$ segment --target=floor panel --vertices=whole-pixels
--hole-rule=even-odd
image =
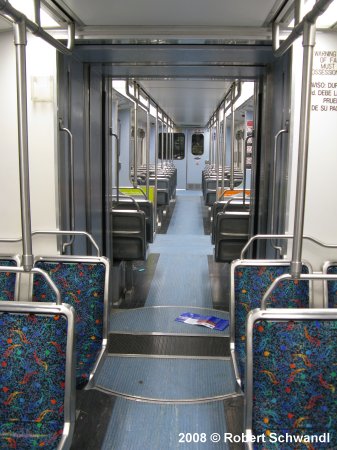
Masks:
[[[108,356],[105,360],[96,380],[96,386],[121,395],[132,396],[144,399],[162,401],[174,401],[178,402],[204,399],[235,394],[235,384],[230,360],[204,359],[149,358],[141,357]]]
[[[205,327],[178,322],[175,319],[185,312],[195,313],[206,316],[214,316],[229,320],[229,313],[225,311],[216,310],[209,308],[183,307],[172,306],[172,307],[163,306],[161,307],[147,307],[128,310],[114,310],[111,316],[110,323],[110,332],[125,333],[158,333],[169,334],[190,335],[229,336],[229,326],[223,331],[219,331]]]

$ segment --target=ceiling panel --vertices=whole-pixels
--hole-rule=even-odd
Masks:
[[[0,16],[0,31],[9,30],[13,27],[12,26],[9,21],[8,21]]]
[[[204,126],[230,87],[231,82],[204,80],[141,80],[140,83],[174,121],[179,126],[194,126],[199,127]]]
[[[189,26],[193,25],[245,27],[250,26],[257,27],[262,26],[274,6],[279,0],[194,0],[113,0],[101,0],[94,2],[94,7],[92,0],[62,0],[76,15],[86,25],[172,25]]]

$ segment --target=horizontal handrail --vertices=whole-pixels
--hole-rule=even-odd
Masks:
[[[304,17],[293,29],[291,33],[285,40],[280,43],[279,31],[280,27],[279,23],[274,22],[272,27],[273,49],[274,55],[278,57],[282,56],[291,46],[295,40],[303,34],[304,30],[304,25],[306,22],[310,23],[314,23],[320,15],[324,13],[329,6],[334,0],[318,0],[313,7]]]
[[[284,274],[276,278],[269,287],[265,293],[262,299],[261,304],[261,309],[264,310],[267,308],[267,301],[270,296],[280,282],[284,281],[307,280],[333,280],[337,281],[337,274],[326,274],[320,273],[318,274],[300,274],[299,277],[294,277],[290,274]]]
[[[80,235],[86,236],[95,248],[97,252],[97,256],[101,256],[99,247],[98,245],[92,236],[88,233],[84,231],[80,231],[60,230],[36,230],[31,233],[32,236],[39,235],[67,235],[82,236]],[[0,243],[2,242],[6,243],[7,242],[21,242],[23,238],[0,238]]]
[[[35,35],[41,38],[62,53],[67,55],[71,55],[74,44],[75,36],[75,26],[74,22],[68,23],[68,41],[67,46],[64,45],[59,41],[55,39],[49,34],[38,24],[28,19],[24,14],[17,10],[12,6],[8,0],[0,0],[0,15],[3,15],[17,23],[24,21],[28,30],[29,30]]]
[[[224,205],[222,211],[225,212],[226,212],[228,205],[234,201],[239,200],[244,200],[244,197],[230,197],[226,203]],[[246,206],[246,203],[245,202],[241,202],[243,203],[241,204]],[[249,206],[248,204],[247,202],[247,206]]]
[[[62,304],[61,295],[59,290],[47,272],[38,268],[31,268],[31,269],[27,271],[22,267],[21,267],[0,266],[0,272],[17,273],[35,273],[39,274],[45,278],[47,282],[54,292],[56,296],[56,302],[57,306]]]
[[[246,252],[253,242],[257,240],[261,240],[266,239],[264,240],[272,239],[270,240],[277,239],[293,239],[295,235],[288,235],[270,234],[266,235],[263,234],[259,235],[252,236],[242,250],[240,255],[240,259],[244,259],[244,256]],[[321,241],[313,237],[308,235],[304,235],[302,239],[308,240],[315,243],[320,246],[326,248],[332,248],[330,249],[336,248],[337,250],[337,244],[328,244]]]
[[[119,194],[123,197],[121,198],[129,199],[134,203],[138,211],[140,210],[139,204],[137,202],[135,198],[130,195],[126,194],[122,192],[119,192]],[[118,199],[117,201],[119,201]],[[113,207],[112,209],[114,209]],[[113,199],[112,200],[113,202]]]

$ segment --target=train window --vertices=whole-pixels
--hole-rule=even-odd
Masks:
[[[183,160],[185,157],[185,133],[173,133],[173,159],[178,160]],[[162,140],[162,135],[163,133],[159,133],[159,137],[158,156],[161,159],[170,159],[171,145],[171,134],[169,134],[168,144],[167,142],[167,133],[164,133],[163,141]]]
[[[192,137],[192,155],[196,156],[200,156],[204,154],[204,135],[202,134],[193,134]]]

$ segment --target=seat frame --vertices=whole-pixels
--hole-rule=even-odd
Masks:
[[[247,323],[247,336],[246,349],[247,357],[245,387],[246,385],[245,398],[245,404],[244,423],[245,435],[247,439],[246,448],[252,450],[255,448],[252,442],[254,438],[253,425],[253,400],[254,396],[253,387],[253,334],[255,322],[262,320],[267,321],[293,321],[310,320],[314,321],[329,320],[327,321],[337,320],[337,309],[311,309],[307,308],[299,309],[295,308],[291,309],[277,308],[270,308],[266,309],[255,309],[248,314]]]
[[[1,264],[5,261],[11,260],[16,262],[16,266],[19,267],[21,264],[21,260],[19,255],[17,254],[12,255],[8,254],[1,254],[0,257],[0,266],[4,264]],[[19,297],[19,296],[20,274],[16,274],[15,277],[16,277],[14,295],[14,301],[17,301]]]
[[[3,313],[21,314],[62,315],[67,318],[67,333],[66,356],[65,379],[64,408],[64,419],[63,434],[56,450],[66,450],[70,449],[73,434],[75,425],[75,361],[75,311],[71,306],[63,304],[59,305],[47,303],[23,302],[4,301],[0,303],[0,312]]]
[[[41,255],[35,257],[34,262],[34,267],[37,262],[70,263],[103,264],[105,267],[105,273],[103,305],[104,310],[103,317],[103,332],[102,347],[95,364],[89,376],[88,382],[84,389],[91,389],[94,383],[94,377],[98,369],[103,362],[103,357],[105,353],[108,339],[109,323],[108,306],[109,308],[109,296],[110,274],[110,261],[104,257],[82,256],[74,256],[76,255],[69,256],[65,255],[61,256],[39,256]],[[31,277],[31,281],[30,292],[33,293],[33,277]]]
[[[242,386],[241,378],[235,345],[235,309],[236,305],[235,300],[235,281],[234,277],[236,269],[241,266],[247,267],[272,266],[280,267],[289,266],[290,271],[290,260],[269,260],[265,259],[257,260],[246,260],[236,260],[232,262],[230,270],[230,342],[230,346],[231,358],[236,379],[237,382],[240,387]],[[312,305],[312,284],[309,280],[309,307],[313,306]],[[312,274],[312,266],[307,262],[302,263],[308,268],[308,272]],[[270,286],[266,286],[266,289]]]

